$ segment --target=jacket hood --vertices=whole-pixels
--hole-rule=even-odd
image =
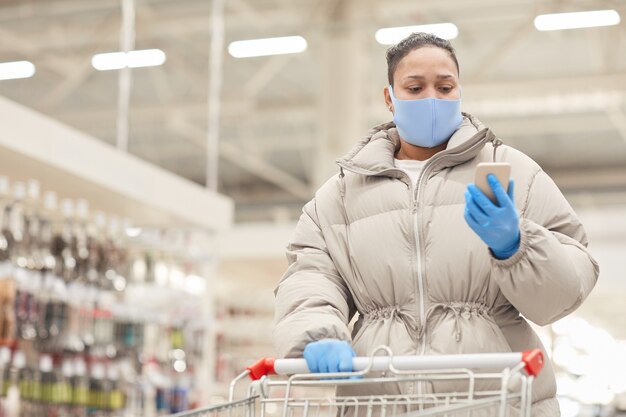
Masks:
[[[400,138],[394,122],[388,122],[372,128],[364,138],[360,141],[344,156],[336,160],[337,164],[341,167],[350,170],[366,171],[374,175],[390,169],[395,169],[394,158],[397,151],[400,147]],[[439,158],[437,165],[441,168],[457,165],[475,157],[487,142],[493,142],[496,136],[477,119],[467,113],[463,113],[463,122],[451,137],[445,150],[436,155],[450,156],[446,158]]]

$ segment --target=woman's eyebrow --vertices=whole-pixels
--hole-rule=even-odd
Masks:
[[[404,77],[406,79],[421,79],[421,80],[425,79],[425,77],[421,75],[409,75]],[[439,79],[448,79],[453,78],[453,76],[449,74],[438,74],[436,78]]]

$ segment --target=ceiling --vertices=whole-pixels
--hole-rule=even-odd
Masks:
[[[532,24],[535,15],[551,12],[614,9],[626,20],[626,5],[623,1],[453,0],[225,0],[225,45],[236,40],[300,34],[308,40],[308,50],[301,54],[241,59],[223,55],[219,141],[218,191],[235,199],[237,221],[293,220],[322,181],[337,171],[333,160],[344,153],[373,125],[389,120],[381,94],[386,82],[385,48],[374,41],[377,28],[453,21],[459,28],[459,37],[452,41],[460,60],[464,107],[490,126],[506,142],[534,157],[574,200],[596,204],[626,201],[626,22],[611,27],[539,33]],[[0,81],[0,93],[115,146],[119,72],[97,72],[90,65],[92,54],[120,50],[121,2],[114,0],[0,0],[0,62],[28,59],[37,66],[37,74],[31,79]],[[211,2],[204,0],[136,0],[136,49],[161,48],[168,57],[164,66],[132,70],[129,152],[198,183],[206,183],[209,58],[211,39]]]

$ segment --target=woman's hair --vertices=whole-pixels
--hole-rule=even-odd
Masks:
[[[399,62],[408,54],[413,50],[425,47],[437,47],[447,51],[450,57],[454,62],[459,72],[459,66],[454,49],[449,41],[438,37],[429,33],[415,32],[388,49],[386,53],[386,56],[388,68],[388,78],[389,84],[393,86],[393,76],[397,67]]]

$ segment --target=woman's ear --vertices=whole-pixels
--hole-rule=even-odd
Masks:
[[[393,113],[393,105],[389,91],[389,87],[388,86],[384,88],[384,96],[386,105],[389,111]]]

